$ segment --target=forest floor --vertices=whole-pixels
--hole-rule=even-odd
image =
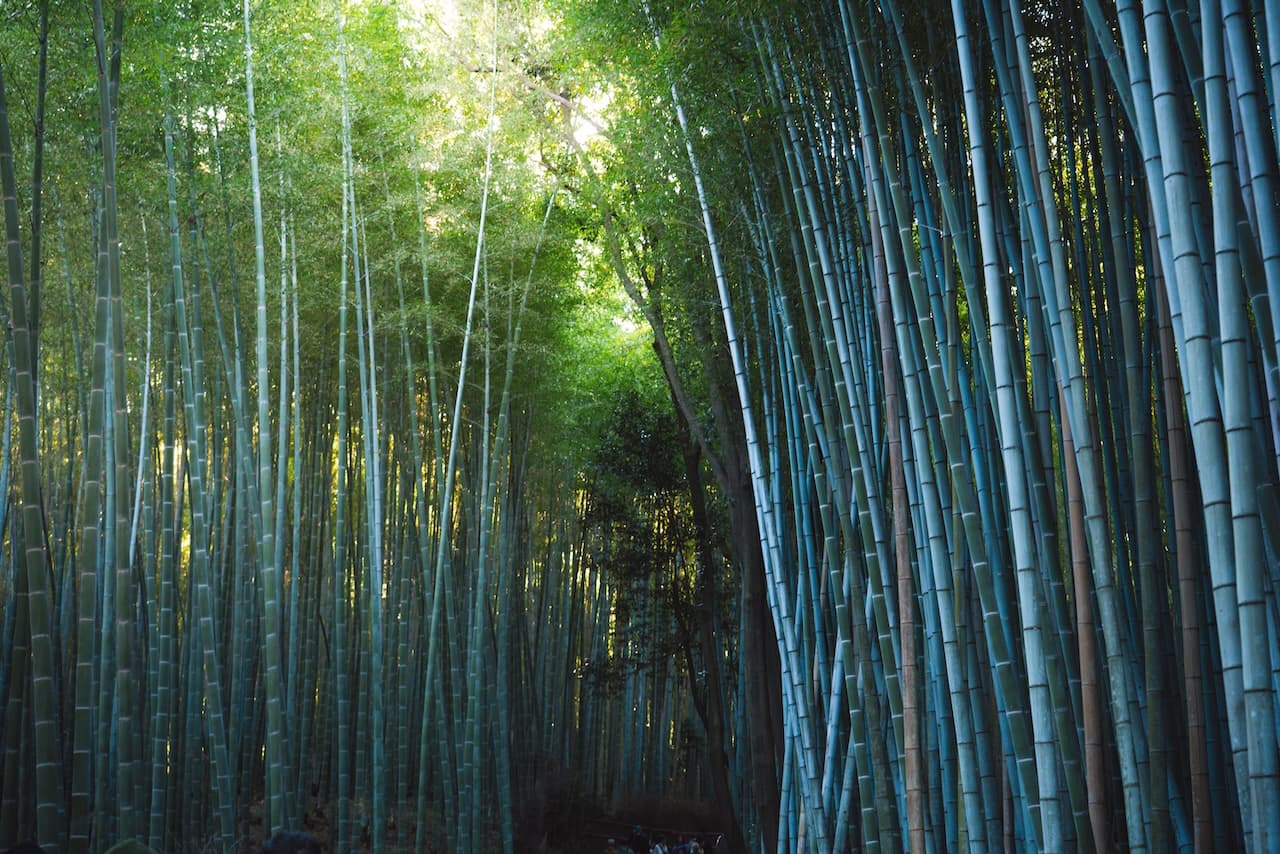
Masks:
[[[697,835],[703,839],[708,852],[727,854],[726,850],[713,847],[723,831],[715,823],[709,806],[677,801],[648,801],[627,804],[610,813],[602,812],[590,817],[561,848],[547,848],[548,854],[602,854],[611,838],[623,843],[638,825],[651,837],[664,836],[669,847],[682,834],[686,837]]]
[[[713,847],[723,829],[717,826],[710,805],[675,800],[629,799],[610,810],[578,804],[572,815],[544,816],[545,831],[535,840],[527,827],[516,829],[516,851],[520,854],[602,854],[610,838],[622,843],[638,825],[653,837],[663,834],[670,845],[680,834],[701,836],[708,852],[727,854],[727,850]],[[332,852],[330,806],[313,797],[298,829],[314,835],[325,852]],[[246,835],[239,850],[253,854],[260,852],[266,839],[263,826],[263,804],[259,800],[250,807]],[[396,815],[389,815],[386,843],[389,850],[403,850],[401,844],[412,847],[416,830],[413,821],[399,822]],[[366,828],[361,834],[355,850],[363,853],[373,851],[367,828],[367,816],[361,812],[361,805],[353,803],[353,822]],[[496,837],[488,840],[485,851],[502,852],[501,840]]]

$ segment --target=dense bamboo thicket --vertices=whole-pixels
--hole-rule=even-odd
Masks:
[[[3,482],[4,534],[0,845],[32,836],[54,851],[104,850],[119,839],[138,838],[158,850],[249,850],[279,829],[312,827],[332,850],[513,850],[514,816],[551,774],[574,759],[588,692],[572,674],[603,596],[603,569],[580,559],[569,443],[535,436],[542,392],[564,376],[554,344],[574,318],[572,232],[552,181],[529,174],[538,141],[526,121],[502,128],[497,8],[477,8],[474,39],[449,49],[487,58],[489,71],[445,70],[445,48],[409,44],[416,25],[385,8],[359,10],[353,31],[342,4],[256,10],[251,3],[84,11],[76,4],[43,3],[4,12],[0,142],[10,274]],[[419,75],[397,87],[381,84],[405,67]],[[48,102],[49,127],[28,120]],[[378,82],[376,102],[357,96]],[[18,58],[39,44],[37,63]]]
[[[1024,8],[1018,0],[368,3],[80,3],[34,0],[0,9],[0,158],[8,271],[0,493],[0,846],[31,836],[56,851],[96,851],[133,837],[159,850],[248,850],[281,828],[312,828],[332,850],[512,851],[566,843],[592,809],[623,811],[640,800],[705,804],[732,851],[1270,851],[1280,847],[1280,121],[1280,18],[1268,3],[1083,0]]]
[[[758,256],[778,355],[759,370],[762,445],[752,461],[762,528],[773,531],[774,609],[794,687],[787,709],[799,720],[828,696],[804,676],[821,647],[844,659],[829,707],[848,702],[864,842],[907,831],[940,844],[1061,848],[1272,848],[1276,775],[1274,662],[1276,562],[1274,336],[1266,263],[1273,212],[1274,136],[1261,95],[1263,66],[1250,31],[1211,8],[1178,39],[1168,10],[1065,8],[1035,21],[1016,6],[952,9],[953,49],[928,51],[892,2],[877,16],[844,5],[823,22],[837,75],[821,95],[788,50],[794,39],[763,24],[752,27],[763,82],[787,129],[777,142],[775,186],[795,193],[785,212],[803,239],[791,255],[801,287],[788,289],[770,228],[758,227]],[[796,801],[814,834],[841,833],[840,802],[827,793],[833,751],[798,741]],[[797,580],[826,566],[838,624],[826,637],[806,629]],[[885,700],[889,749],[858,761],[857,707]],[[807,528],[825,547],[812,556],[786,541]],[[856,597],[851,619],[840,619],[840,588]],[[812,495],[798,513],[775,497]],[[906,661],[908,630],[922,653]]]
[[[643,230],[677,217],[686,228],[615,256],[619,274],[646,280],[628,289],[652,327],[661,357],[679,307],[686,351],[730,369],[710,379],[711,411],[679,405],[687,374],[663,364],[680,414],[693,431],[739,430],[750,473],[749,492],[726,494],[750,501],[754,516],[734,531],[741,548],[757,545],[780,666],[783,745],[776,829],[758,797],[756,826],[766,849],[1269,850],[1276,847],[1278,552],[1275,227],[1276,201],[1275,21],[1261,5],[1082,2],[1024,9],[1017,3],[880,3],[726,9],[641,6],[622,17],[639,50],[600,65],[666,126],[618,134],[647,186],[600,199]],[[699,287],[662,296],[651,277],[681,256]],[[700,314],[709,301],[720,316],[713,329]],[[714,407],[716,394],[733,399],[727,415]]]

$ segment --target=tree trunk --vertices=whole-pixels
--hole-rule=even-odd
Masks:
[[[747,849],[731,791],[729,757],[725,747],[727,722],[723,694],[723,679],[721,667],[721,648],[716,632],[719,603],[719,582],[706,506],[706,494],[701,472],[699,450],[689,434],[688,425],[677,418],[682,454],[696,535],[699,570],[698,599],[695,630],[705,676],[704,698],[700,701],[696,675],[690,666],[688,675],[694,704],[706,730],[711,774],[716,810],[729,838],[730,851],[743,851]]]

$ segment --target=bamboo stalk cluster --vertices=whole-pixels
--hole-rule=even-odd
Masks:
[[[611,574],[575,463],[538,454],[540,421],[516,388],[542,237],[525,263],[499,275],[491,219],[501,58],[495,24],[484,87],[482,186],[457,318],[435,310],[444,286],[430,277],[430,202],[414,173],[415,216],[386,218],[399,165],[370,180],[376,158],[358,146],[342,4],[334,4],[341,172],[330,305],[337,340],[319,357],[304,350],[297,196],[281,168],[276,212],[266,186],[253,103],[255,28],[249,2],[242,4],[251,202],[225,200],[225,239],[198,191],[190,119],[166,115],[162,126],[167,231],[141,365],[125,279],[117,163],[124,12],[92,15],[96,68],[92,340],[52,354],[78,369],[72,390],[55,400],[41,391],[46,305],[40,204],[20,213],[18,174],[42,186],[41,143],[14,147],[12,101],[0,66],[0,176],[11,296],[0,479],[0,842],[30,835],[66,851],[100,850],[127,836],[161,849],[228,848],[321,817],[335,849],[514,850],[520,811],[567,776],[566,793],[706,793],[699,769],[681,768],[679,730],[714,698],[713,760],[733,776],[726,796],[753,850],[1272,850],[1280,846],[1280,19],[1264,3],[1083,0],[1025,9],[1020,2],[714,5],[723,16],[647,3],[617,31],[642,35],[653,97],[630,104],[669,130],[669,149],[645,153],[679,192],[641,186],[694,228],[662,246],[703,277],[668,287],[717,312],[714,341],[689,319],[664,314],[656,276],[637,286],[623,248],[640,244],[608,195],[632,178],[620,156],[589,176],[609,256],[652,329],[683,431],[692,506],[710,468],[731,532],[737,634],[723,623],[702,639],[717,680],[698,687],[691,662],[629,673],[612,696],[582,677],[590,663],[639,654],[616,640],[621,595],[638,625],[654,604]],[[731,368],[704,407],[680,384],[695,372],[670,338],[693,325],[694,345]],[[253,274],[242,289],[231,209],[252,213]],[[539,198],[541,235],[568,194]]]
[[[461,321],[431,295],[429,222],[420,173],[409,169],[417,205],[398,221],[391,186],[407,166],[370,157],[354,141],[343,9],[333,4],[334,72],[341,97],[339,229],[325,250],[339,260],[327,285],[298,281],[311,236],[276,119],[273,175],[267,133],[259,136],[253,95],[258,15],[246,1],[239,36],[245,84],[248,194],[232,204],[218,136],[165,109],[159,175],[166,222],[162,254],[144,256],[142,281],[125,277],[119,224],[136,200],[117,197],[115,175],[125,16],[94,5],[100,139],[92,219],[97,293],[85,360],[75,325],[69,353],[36,348],[41,222],[21,216],[4,66],[0,64],[0,157],[10,269],[9,374],[0,482],[6,565],[0,577],[0,846],[31,836],[53,851],[101,850],[132,837],[163,851],[244,849],[282,829],[310,827],[334,850],[515,850],[516,816],[556,767],[585,763],[578,747],[593,699],[573,674],[584,653],[583,610],[605,601],[603,569],[587,566],[578,553],[572,471],[532,472],[533,389],[521,400],[522,331],[539,289],[554,291],[559,280],[543,281],[543,244],[557,209],[554,189],[530,181],[536,213],[524,224],[509,189],[502,221],[536,234],[527,254],[491,249],[482,208]],[[38,394],[35,374],[43,356],[84,362],[67,398]],[[304,304],[318,291],[335,335],[321,354],[307,351]],[[239,268],[231,210],[251,221],[252,272]],[[488,206],[498,78],[491,69],[483,206]],[[204,155],[222,180],[223,208],[197,190]],[[127,309],[146,285],[145,337]],[[440,316],[459,325],[460,353],[435,326]],[[29,278],[23,255],[30,246],[37,257]],[[225,212],[225,236],[208,221]]]
[[[1277,145],[1275,16],[1258,4],[1075,3],[1028,9],[1017,1],[869,6],[840,1],[809,10],[790,9],[730,23],[745,70],[735,83],[741,134],[702,143],[691,127],[725,104],[702,85],[671,86],[669,106],[682,137],[719,302],[745,430],[770,603],[781,655],[786,754],[782,764],[777,850],[1272,850],[1278,843],[1277,707],[1280,666],[1277,344]],[[718,144],[748,175],[736,184],[708,176],[699,158]],[[676,11],[667,26],[699,31]]]

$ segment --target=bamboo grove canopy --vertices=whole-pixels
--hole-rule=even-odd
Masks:
[[[0,847],[31,837],[53,851],[101,851],[130,838],[164,851],[248,850],[279,829],[312,829],[331,850],[504,852],[565,844],[588,811],[644,800],[707,804],[729,847],[756,852],[1280,850],[1280,11],[1261,0],[950,0],[599,0],[229,0],[123,3],[13,0],[0,7],[0,158],[7,265],[0,477]]]

